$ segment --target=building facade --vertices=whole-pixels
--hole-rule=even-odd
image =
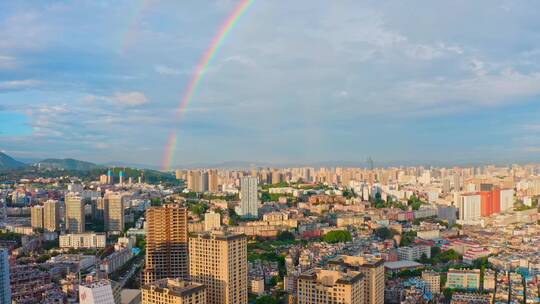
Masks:
[[[190,280],[203,284],[207,287],[207,304],[246,304],[248,299],[247,256],[247,237],[242,234],[234,234],[222,231],[214,231],[210,233],[201,233],[190,235],[189,246],[189,262]]]
[[[432,293],[433,294],[439,294],[440,292],[440,274],[436,272],[432,271],[423,271],[421,276],[423,281],[425,281],[427,291]]]
[[[79,304],[116,304],[120,303],[120,291],[117,285],[112,281],[103,279],[98,281],[86,282],[79,285]]]
[[[343,255],[329,261],[328,265],[331,269],[343,272],[347,270],[358,271],[364,275],[364,299],[366,304],[384,304],[384,291],[385,283],[384,260],[369,255],[353,256],[349,256]]]
[[[115,234],[121,234],[124,230],[124,196],[120,194],[114,193],[105,193],[104,200],[104,218],[105,228],[107,232]]]
[[[81,233],[77,234],[67,234],[59,236],[59,244],[60,248],[76,248],[74,249],[83,248],[94,249],[101,248],[105,248],[106,244],[106,237],[105,233]]]
[[[447,273],[447,279],[446,288],[474,289],[474,290],[479,289],[480,285],[480,269],[474,269],[470,270],[468,269],[449,269]]]
[[[258,186],[257,177],[251,176],[240,177],[240,191],[241,199],[239,211],[239,215],[245,218],[258,218],[258,209],[259,205],[258,200]]]
[[[43,229],[44,227],[44,207],[39,205],[31,207],[31,225],[33,229]]]
[[[10,276],[10,271],[8,259],[8,250],[4,248],[0,248],[0,303],[11,303],[11,297]]]
[[[141,289],[142,304],[207,304],[206,295],[206,288],[203,284],[184,281],[177,279],[163,279],[144,285]]]
[[[146,212],[146,223],[147,227],[146,242],[146,251],[144,277],[145,283],[150,283],[163,278],[175,278],[188,279],[188,213],[186,208],[176,204],[167,204],[160,207],[151,207]]]
[[[475,193],[469,193],[467,194],[463,194],[459,196],[458,201],[459,215],[459,219],[462,224],[473,224],[479,220],[481,216],[481,198],[479,194]]]
[[[213,212],[209,212],[205,214],[204,219],[204,223],[205,231],[210,231],[215,229],[219,229],[221,226],[221,215],[218,213]]]
[[[58,201],[54,200],[49,200],[44,203],[44,222],[43,227],[45,231],[49,232],[53,232],[58,230],[59,228],[60,216],[60,209]]]
[[[367,303],[364,298],[364,276],[359,272],[352,271],[342,272],[317,268],[314,268],[303,273],[298,277],[297,298],[297,304],[335,303],[348,304]]]
[[[84,203],[81,197],[73,194],[69,194],[65,196],[66,224],[66,230],[72,233],[81,233],[85,231],[85,222]]]

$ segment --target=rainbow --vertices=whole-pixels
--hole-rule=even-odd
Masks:
[[[240,2],[233,11],[227,18],[214,37],[210,45],[201,58],[194,71],[189,83],[178,107],[176,113],[177,119],[180,119],[182,114],[191,101],[196,90],[199,84],[202,80],[209,66],[231,31],[235,26],[240,18],[247,10],[254,1],[255,0],[241,0]],[[166,171],[169,170],[174,155],[174,151],[176,147],[176,131],[172,129],[165,150],[162,165],[162,170]]]

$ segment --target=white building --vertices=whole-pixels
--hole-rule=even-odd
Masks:
[[[424,254],[427,258],[431,258],[431,250],[430,246],[422,245],[418,245],[420,246],[409,246],[399,247],[398,250],[398,260],[403,261],[401,260],[414,261],[420,259]]]
[[[213,212],[209,212],[205,214],[204,224],[205,228],[205,231],[210,231],[215,229],[219,229],[221,226],[221,215],[218,213]]]
[[[240,177],[240,193],[241,199],[239,211],[239,215],[246,218],[258,218],[258,209],[259,205],[258,200],[258,186],[257,177],[250,176]]]
[[[107,280],[100,280],[95,282],[85,283],[79,285],[79,298],[80,304],[116,304],[113,288],[111,281]]]
[[[501,189],[501,211],[505,211],[510,210],[514,207],[514,189]]]
[[[60,248],[92,248],[90,249],[99,248],[104,248],[106,245],[106,235],[103,233],[81,233],[77,234],[70,234],[60,235],[59,242]]]
[[[476,224],[481,218],[481,199],[479,194],[475,193],[468,193],[459,195],[458,199],[459,217],[459,222],[462,224]]]

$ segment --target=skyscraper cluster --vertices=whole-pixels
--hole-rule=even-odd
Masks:
[[[188,236],[187,208],[174,204],[167,204],[159,207],[152,207],[147,210],[146,263],[144,274],[144,279],[146,286],[142,288],[144,303],[195,303],[228,304],[247,303],[247,239],[245,235],[229,233],[225,231],[215,231],[195,234]],[[185,302],[204,298],[207,302]]]

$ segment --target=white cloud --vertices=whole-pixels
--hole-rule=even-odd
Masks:
[[[133,91],[129,92],[119,92],[115,94],[112,98],[114,100],[118,103],[122,105],[129,106],[135,106],[142,105],[148,103],[148,100],[144,93],[137,91]]]
[[[155,72],[162,75],[172,76],[184,74],[186,73],[181,70],[177,69],[164,65],[155,65],[154,68]]]
[[[3,28],[0,32],[0,49],[33,49],[40,48],[47,42],[51,35],[52,28],[45,22],[41,18],[40,14],[37,12],[22,12],[22,13],[10,16],[2,21],[0,19],[0,28]]]
[[[19,89],[37,86],[38,85],[42,83],[42,81],[31,79],[27,79],[23,80],[16,80],[6,81],[0,82],[0,89],[7,89],[5,90],[14,89]]]
[[[17,65],[17,61],[15,57],[10,56],[0,55],[0,69],[11,69],[16,67]]]

